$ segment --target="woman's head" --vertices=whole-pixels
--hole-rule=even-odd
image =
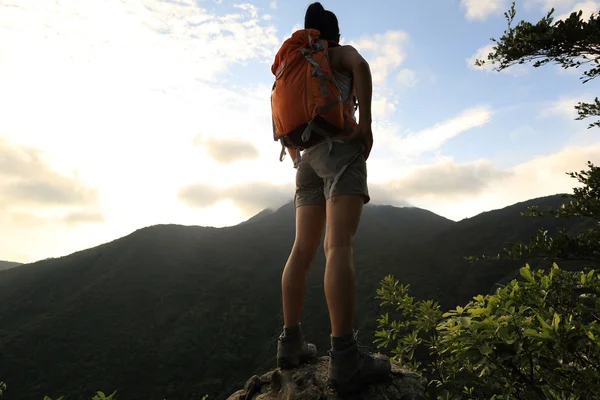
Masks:
[[[308,7],[305,16],[304,29],[315,29],[320,31],[321,38],[335,43],[339,42],[340,32],[337,18],[333,12],[324,9],[322,5],[318,2],[314,2]]]

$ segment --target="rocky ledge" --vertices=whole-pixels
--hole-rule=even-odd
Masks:
[[[247,381],[243,389],[231,395],[227,400],[330,400],[341,399],[327,386],[328,357],[322,357],[312,363],[306,364],[297,369],[291,370],[283,370],[277,369],[260,376],[255,375]],[[392,372],[390,378],[387,382],[370,386],[354,398],[365,400],[423,400],[426,387],[426,380],[418,374],[403,369],[392,363]]]

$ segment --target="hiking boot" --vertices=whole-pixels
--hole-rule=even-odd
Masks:
[[[305,340],[302,332],[301,331],[292,335],[286,335],[283,333],[278,337],[277,360],[277,366],[282,369],[291,369],[298,368],[301,363],[308,361],[316,357],[317,353],[316,347],[314,344],[308,343]]]
[[[389,358],[383,355],[375,355],[369,354],[367,349],[356,341],[356,332],[348,346],[342,350],[331,349],[329,352],[330,359],[328,372],[329,376],[329,384],[331,388],[337,391],[339,395],[344,396],[355,394],[359,392],[370,384],[383,382],[390,379],[391,365]]]

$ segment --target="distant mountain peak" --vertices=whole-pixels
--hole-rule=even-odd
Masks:
[[[254,223],[260,221],[265,218],[275,213],[277,211],[272,208],[266,208],[253,216],[250,218],[240,223],[240,225]]]
[[[5,261],[0,260],[0,271],[16,267],[20,265],[22,265],[22,263],[15,262]]]

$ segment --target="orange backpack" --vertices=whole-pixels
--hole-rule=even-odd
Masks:
[[[348,134],[357,126],[352,113],[356,107],[354,89],[352,91],[353,95],[344,104],[329,62],[328,52],[330,45],[326,40],[320,40],[320,31],[312,29],[303,29],[295,32],[284,42],[276,55],[271,70],[275,77],[271,98],[274,141],[280,140],[282,145],[280,161],[284,159],[287,147],[296,165],[298,149],[306,149],[321,141],[323,136],[329,136],[341,134]]]

